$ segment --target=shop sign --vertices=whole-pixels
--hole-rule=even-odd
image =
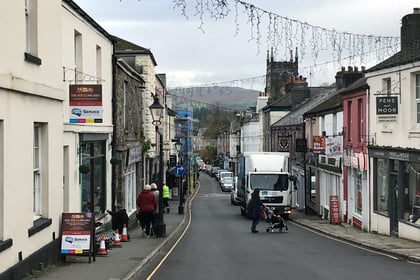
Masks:
[[[62,213],[61,240],[61,254],[72,255],[84,255],[88,254],[91,255],[93,247],[93,223],[94,217],[92,213]]]
[[[102,105],[102,85],[69,85],[69,104],[70,116],[69,123],[103,123],[102,114],[103,110]]]
[[[141,146],[135,146],[137,147],[133,147],[128,150],[128,160],[127,165],[130,165],[137,162],[141,161],[142,155],[142,150]]]
[[[324,153],[325,151],[325,137],[323,136],[313,136],[313,152],[316,153]]]
[[[330,220],[331,224],[340,224],[341,222],[340,216],[339,199],[337,195],[330,195],[330,207],[329,205],[330,211]]]
[[[337,136],[333,137],[327,137],[325,141],[326,144],[325,153],[327,157],[340,156],[342,155],[342,146],[343,148],[342,141],[342,136]]]
[[[383,96],[379,97],[376,97],[376,111],[377,115],[397,115],[398,113],[398,97],[394,97],[388,96],[385,97]]]

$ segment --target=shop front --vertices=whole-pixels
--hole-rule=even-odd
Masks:
[[[371,178],[373,197],[373,209],[371,230],[382,234],[393,235],[413,240],[420,241],[420,150],[386,147],[371,146],[368,150],[372,168],[372,178]]]

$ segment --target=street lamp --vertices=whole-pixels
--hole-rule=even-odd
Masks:
[[[183,176],[182,174],[178,179],[179,193],[179,201],[178,214],[183,214],[184,212],[183,200],[184,198],[182,182]],[[178,155],[178,163],[176,164],[182,164],[182,160],[179,159],[181,154],[182,143],[181,142],[179,138],[178,140],[175,144],[175,147],[177,151]]]
[[[156,136],[159,135],[159,177],[158,181],[159,197],[159,223],[157,227],[156,237],[166,237],[166,224],[164,223],[163,210],[164,203],[163,200],[163,178],[164,174],[163,153],[163,138],[162,133],[159,133],[158,128],[161,123],[161,119],[163,115],[164,107],[160,104],[159,99],[156,94],[153,96],[154,102],[149,108],[153,119],[152,123],[155,127]]]

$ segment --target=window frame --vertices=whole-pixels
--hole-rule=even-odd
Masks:
[[[42,172],[42,155],[43,151],[42,144],[43,139],[42,138],[42,123],[34,123],[33,132],[33,210],[33,218],[34,220],[38,219],[42,217]]]

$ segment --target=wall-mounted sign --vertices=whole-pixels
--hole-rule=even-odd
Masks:
[[[141,146],[134,146],[136,147],[129,148],[128,153],[128,160],[127,165],[133,164],[133,163],[141,161],[142,157],[142,150]]]
[[[323,136],[313,136],[313,152],[316,153],[321,153],[325,152],[325,137]]]
[[[279,148],[282,149],[288,149],[289,147],[289,141],[288,137],[279,137],[278,140]]]
[[[103,110],[102,105],[102,85],[70,85],[69,90],[69,104],[70,116],[69,123],[103,123],[102,114]]]
[[[376,97],[376,111],[377,115],[397,115],[398,113],[398,97],[392,96],[383,96],[379,97]]]

